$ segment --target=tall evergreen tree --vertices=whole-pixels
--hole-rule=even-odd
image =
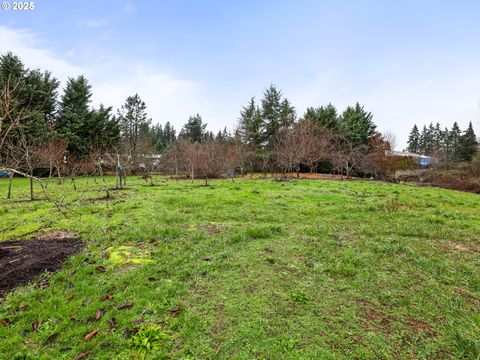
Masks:
[[[91,115],[89,118],[90,122],[85,124],[86,129],[83,133],[87,142],[84,146],[87,149],[107,149],[118,144],[120,139],[120,129],[117,118],[112,115],[112,107],[105,107],[102,103],[99,108],[91,110]]]
[[[160,151],[158,152],[163,152],[167,146],[165,140],[164,132],[161,124],[156,124],[158,125],[153,126],[151,130],[153,135],[153,143],[155,150]]]
[[[296,113],[295,109],[291,104],[288,99],[282,99],[284,100],[280,103],[279,122],[280,128],[289,128],[295,123],[296,119]]]
[[[262,100],[261,115],[263,120],[264,130],[263,136],[267,148],[271,149],[275,142],[279,129],[285,124],[282,124],[282,116],[286,114],[286,110],[282,108],[282,93],[272,84],[269,88],[265,90],[263,99]]]
[[[137,150],[143,137],[147,137],[149,127],[151,120],[147,115],[145,102],[143,102],[138,94],[134,94],[136,95],[127,97],[125,103],[118,111],[118,117],[122,138],[128,148],[133,154],[137,154]],[[143,139],[151,142],[151,138],[145,139]]]
[[[442,153],[444,160],[448,162],[452,160],[452,148],[450,132],[446,126],[445,128],[442,132]]]
[[[188,139],[193,142],[201,142],[207,138],[213,137],[213,134],[210,135],[206,130],[207,124],[203,122],[201,117],[198,113],[195,115],[190,117],[187,122],[183,127],[181,131],[179,136],[185,139]]]
[[[242,142],[251,150],[260,150],[262,145],[263,137],[262,129],[263,127],[263,119],[261,115],[260,109],[256,106],[254,98],[251,99],[247,106],[244,106],[240,113],[240,116],[237,130]]]
[[[419,153],[420,151],[420,134],[418,128],[416,124],[415,123],[409,135],[408,142],[407,150],[414,153]]]
[[[443,132],[441,128],[439,123],[437,122],[434,128],[433,134],[434,142],[434,148],[433,153],[438,156],[442,156],[443,150]]]
[[[76,78],[69,78],[65,89],[61,99],[58,115],[54,120],[55,130],[60,137],[65,139],[69,145],[69,151],[79,156],[86,155],[91,149],[105,149],[118,143],[120,135],[120,131],[117,119],[112,114],[112,108],[100,105],[99,109],[92,109],[90,105],[92,93],[91,92],[91,86],[83,75]]]
[[[451,130],[449,134],[448,140],[451,148],[451,157],[452,161],[458,161],[460,158],[460,145],[461,131],[457,122],[454,122],[454,123]]]
[[[216,136],[215,135],[215,140],[220,143],[226,144],[230,142],[233,139],[225,126],[223,130],[219,130]]]
[[[338,125],[338,113],[336,107],[330,103],[325,106],[321,106],[317,108],[309,107],[303,116],[303,120],[311,121],[316,124],[320,127],[325,127],[331,129],[336,129]]]
[[[466,131],[462,135],[459,140],[459,161],[471,161],[474,156],[478,150],[478,142],[475,134],[473,128],[471,121]]]
[[[339,118],[339,124],[340,130],[343,136],[352,143],[353,146],[363,146],[368,147],[372,138],[375,134],[376,126],[373,121],[373,116],[371,112],[365,111],[363,105],[362,107],[358,102],[354,107],[348,106]]]
[[[55,124],[55,128],[59,136],[63,138],[68,142],[70,151],[77,154],[85,153],[87,144],[84,137],[88,137],[89,127],[92,122],[92,113],[89,108],[92,94],[91,86],[83,75],[76,78],[69,78],[63,94],[61,98],[59,112]]]
[[[164,127],[163,135],[164,137],[165,142],[168,144],[176,141],[176,131],[170,123],[170,122],[167,121]]]
[[[10,115],[13,119],[17,114],[28,115],[28,119],[22,123],[25,136],[35,139],[39,139],[43,137],[48,130],[48,125],[51,124],[55,114],[57,99],[57,91],[59,84],[58,80],[51,76],[50,72],[43,72],[39,70],[30,70],[25,68],[21,60],[16,56],[11,53],[0,56],[0,89],[8,88],[11,91],[15,91],[11,99],[13,112]],[[7,126],[8,119],[2,126]]]

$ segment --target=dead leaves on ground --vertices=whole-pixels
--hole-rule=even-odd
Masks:
[[[91,351],[86,351],[84,352],[83,352],[77,355],[74,359],[75,360],[80,360],[86,358],[90,352]]]
[[[130,309],[135,305],[131,302],[127,302],[117,307],[118,310],[129,309]]]
[[[105,294],[100,297],[100,301],[105,301],[110,300],[114,297],[111,296],[113,295]]]
[[[182,310],[179,306],[178,308],[173,308],[175,309],[170,310],[171,316],[175,318],[179,316]]]
[[[93,337],[97,335],[99,331],[98,327],[97,329],[95,329],[90,332],[84,336],[84,340],[86,341],[90,341]]]
[[[54,333],[47,338],[46,343],[47,344],[53,343],[58,337],[59,335],[58,331],[57,333]]]
[[[117,324],[117,321],[115,317],[111,317],[113,318],[109,319],[109,325],[112,330],[116,328]]]
[[[89,323],[94,322],[100,320],[103,315],[103,310],[99,310],[101,309],[97,310],[95,316],[92,316],[88,317],[87,322]]]
[[[42,321],[38,320],[34,322],[33,322],[31,326],[32,326],[33,330],[37,331],[38,330],[39,330],[42,324]]]

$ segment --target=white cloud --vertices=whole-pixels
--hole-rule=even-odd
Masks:
[[[39,68],[43,70],[47,70],[52,71],[53,75],[63,82],[69,77],[76,76],[86,72],[86,69],[73,65],[47,49],[44,41],[28,30],[14,30],[4,26],[0,26],[0,55],[10,51],[21,58],[24,64],[29,68]]]
[[[109,74],[100,77],[97,70],[92,72],[94,91],[94,104],[103,103],[118,109],[128,96],[138,93],[147,106],[147,111],[154,123],[164,123],[168,121],[174,124],[177,130],[185,123],[189,116],[196,112],[207,111],[206,107],[202,104],[199,85],[191,81],[178,79],[168,74],[156,71],[141,65],[135,65],[126,70],[116,66],[110,69]]]
[[[296,107],[300,117],[308,106],[318,106],[332,101],[340,111],[346,106],[358,101],[374,114],[374,120],[378,125],[380,131],[389,131],[396,134],[400,149],[405,146],[408,133],[415,122],[419,126],[431,122],[450,127],[456,120],[464,130],[470,120],[478,130],[480,123],[480,71],[474,66],[453,67],[437,62],[430,65],[429,60],[424,59],[424,71],[416,71],[394,61],[379,58],[377,66],[372,65],[360,75],[351,69],[323,67],[314,71],[310,81],[300,80],[283,84],[279,78],[277,84]],[[78,50],[73,47],[64,54],[59,54],[51,50],[48,42],[27,30],[19,30],[0,25],[0,53],[11,51],[18,55],[28,67],[49,70],[65,84],[66,78],[85,74],[93,86],[93,100],[95,107],[101,103],[118,109],[128,96],[138,93],[146,103],[148,113],[155,123],[171,122],[179,131],[190,115],[199,112],[212,131],[225,127],[233,128],[241,107],[251,96],[252,83],[258,83],[258,79],[252,79],[248,87],[226,88],[224,84],[206,90],[201,83],[181,78],[167,71],[161,71],[134,59],[101,58],[97,57],[80,66],[72,63]],[[258,84],[257,90],[261,92],[268,83]]]
[[[75,50],[71,48],[63,57],[47,49],[44,41],[28,30],[15,30],[0,25],[0,54],[11,51],[20,57],[27,67],[48,70],[64,84],[67,78],[85,74],[92,85],[93,103],[96,107],[101,103],[107,106],[113,106],[115,110],[123,104],[127,96],[137,93],[146,102],[148,114],[152,119],[154,123],[164,123],[169,120],[179,131],[189,116],[198,112],[206,119],[214,112],[202,94],[204,93],[198,84],[192,81],[180,79],[174,76],[143,65],[133,59],[127,62],[111,58],[98,60],[82,67],[74,65],[70,62]]]
[[[462,130],[466,128],[470,120],[478,130],[480,123],[480,70],[467,66],[460,68],[454,68],[438,64],[432,64],[430,68],[423,72],[412,69],[406,69],[402,72],[402,66],[398,64],[379,61],[370,80],[368,70],[361,76],[356,76],[340,70],[328,70],[321,72],[309,82],[290,87],[284,87],[285,95],[290,98],[297,107],[298,114],[302,115],[307,106],[318,106],[331,102],[341,111],[347,106],[360,102],[367,110],[372,112],[379,131],[392,133],[396,135],[398,148],[404,148],[408,138],[408,134],[415,123],[421,128],[425,124],[440,122],[441,126],[451,128],[454,122],[458,122]]]

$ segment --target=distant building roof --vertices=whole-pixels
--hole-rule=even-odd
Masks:
[[[408,157],[416,158],[425,159],[437,160],[437,158],[429,156],[418,154],[412,152],[404,151],[387,151],[385,152],[386,156]]]

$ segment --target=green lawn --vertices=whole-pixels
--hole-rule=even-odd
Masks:
[[[64,219],[47,201],[13,202],[28,197],[28,182],[21,179],[14,181],[13,200],[4,200],[7,182],[0,179],[0,242],[21,236],[53,220],[48,230],[69,230],[78,232],[85,243],[84,250],[67,261],[62,271],[50,276],[48,287],[41,289],[33,284],[9,293],[0,305],[0,319],[9,318],[9,326],[0,326],[0,359],[71,359],[88,350],[87,359],[135,359],[140,358],[217,359],[407,359],[480,358],[480,196],[435,188],[423,188],[366,181],[326,181],[304,180],[289,182],[245,179],[212,181],[209,187],[198,186],[204,182],[155,179],[159,186],[149,188],[143,180],[131,176],[128,180],[129,191],[114,191],[115,201],[92,202],[88,199],[105,195],[92,179],[78,179],[78,192],[74,192],[70,183],[50,183],[50,191],[67,199],[80,198],[70,206],[74,212]],[[124,339],[125,329],[143,329],[131,340]],[[97,328],[99,333],[87,342],[83,336]],[[103,312],[99,320],[88,321],[98,310]],[[31,328],[34,321],[43,321],[38,331]],[[132,308],[118,309],[126,302],[134,303]],[[155,344],[155,350],[149,351],[142,344]],[[112,318],[118,323],[113,330],[109,324]],[[105,266],[106,272],[97,271],[97,266]]]

